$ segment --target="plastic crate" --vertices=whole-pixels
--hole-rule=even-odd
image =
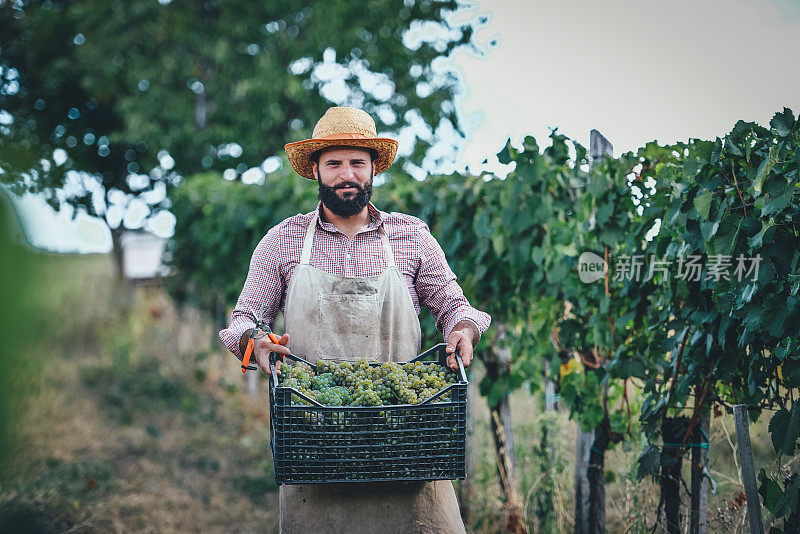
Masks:
[[[304,484],[345,482],[465,479],[465,462],[467,379],[459,356],[459,382],[449,385],[433,396],[417,404],[391,405],[370,407],[350,406],[325,406],[305,396],[293,388],[277,385],[271,375],[269,386],[271,446],[274,462],[276,483],[281,484]],[[441,343],[424,352],[409,362],[422,361],[427,365],[446,365],[445,343]],[[311,405],[291,405],[292,395],[302,398]],[[451,399],[446,402],[435,402],[448,391]],[[289,355],[290,360],[305,362],[302,358]]]

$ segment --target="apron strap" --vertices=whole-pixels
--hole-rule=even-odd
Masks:
[[[310,261],[313,243],[318,217],[318,212],[315,212],[311,222],[307,229],[303,244],[300,261],[300,265],[309,265]],[[378,230],[387,263],[387,268],[393,268],[396,266],[393,252],[389,242],[388,236],[384,229],[383,225],[379,225]]]
[[[318,212],[315,212],[311,222],[308,228],[304,239],[300,262],[301,265],[309,265],[310,261],[314,236],[318,218]]]
[[[378,231],[383,247],[387,264],[387,268],[395,268],[395,260],[393,252],[389,243],[388,236],[384,229],[383,224],[378,227]]]

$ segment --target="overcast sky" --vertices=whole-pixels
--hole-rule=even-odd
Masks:
[[[467,132],[467,140],[454,167],[479,171],[482,160],[490,159],[489,170],[500,167],[491,161],[508,137],[516,142],[525,134],[535,135],[541,147],[552,127],[588,146],[589,129],[598,128],[614,145],[614,156],[654,140],[664,144],[693,137],[710,139],[727,134],[738,119],[767,124],[772,115],[786,106],[800,113],[800,0],[551,0],[545,1],[483,0],[473,9],[457,14],[456,21],[490,13],[490,22],[476,33],[476,40],[488,48],[485,58],[461,52],[449,62],[463,77],[466,91],[459,104]],[[110,239],[107,228],[86,219],[71,223],[67,213],[56,216],[35,198],[17,203],[33,245],[60,251],[109,251]],[[488,45],[499,36],[497,47]]]

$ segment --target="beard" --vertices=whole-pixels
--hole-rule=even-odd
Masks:
[[[318,196],[323,205],[334,214],[343,218],[348,218],[361,212],[368,205],[372,192],[372,180],[363,187],[354,182],[344,182],[332,187],[326,186],[318,179],[319,192]],[[358,191],[346,198],[342,198],[336,191],[348,187],[353,187]]]

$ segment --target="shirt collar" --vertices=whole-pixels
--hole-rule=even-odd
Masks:
[[[383,223],[387,213],[377,209],[372,202],[369,202],[367,206],[368,212],[370,216],[370,223],[366,226],[366,230],[373,230],[378,228]],[[318,202],[317,210],[319,227],[330,232],[341,232],[331,223],[323,220],[322,209],[322,203]]]

